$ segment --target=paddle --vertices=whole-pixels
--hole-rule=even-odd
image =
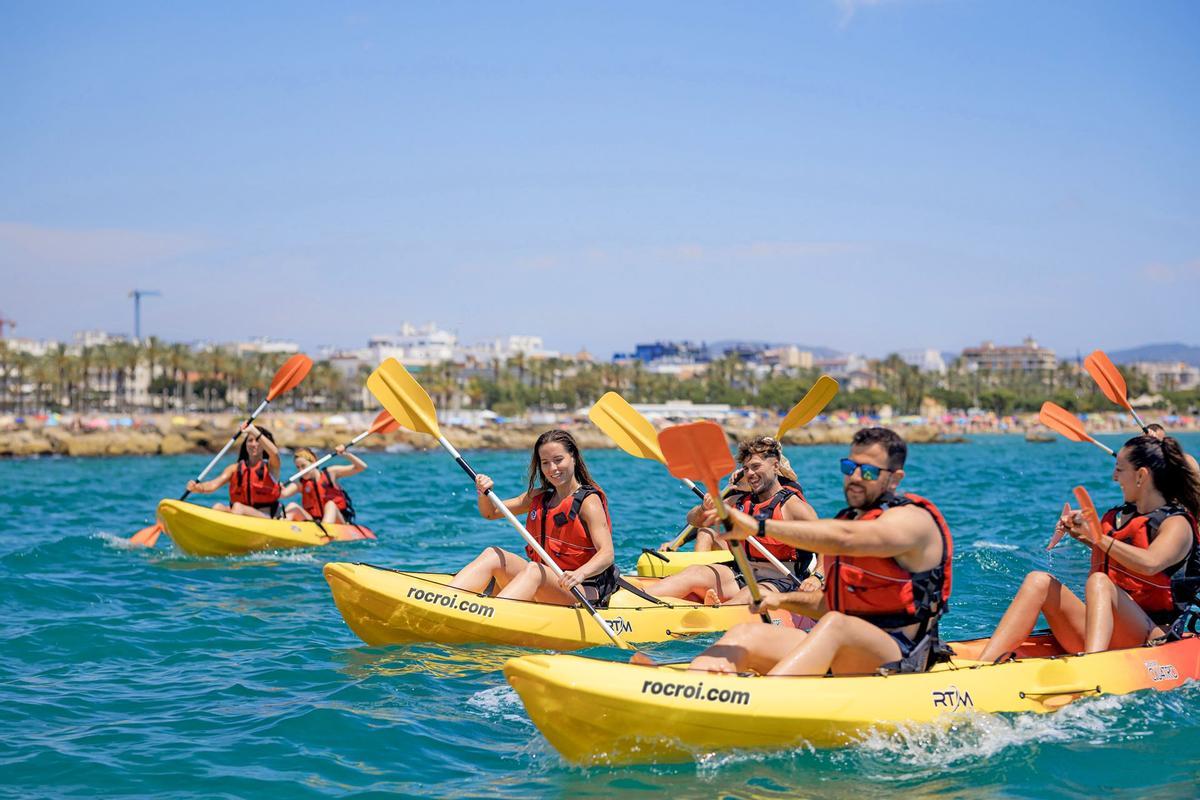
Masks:
[[[720,477],[733,471],[735,463],[723,431],[715,422],[702,421],[673,426],[662,431],[658,438],[670,473],[677,478],[699,480],[705,484],[713,497],[717,512],[726,530],[732,529],[727,510],[720,496]],[[730,549],[744,577],[751,596],[755,603],[761,602],[762,597],[759,587],[739,541],[730,541]],[[771,624],[771,616],[763,611],[760,616],[764,623]]]
[[[397,360],[389,358],[372,373],[367,382],[367,387],[399,424],[408,429],[433,436],[474,482],[478,475],[454,447],[441,433],[436,418],[436,410],[428,394]],[[494,490],[488,490],[487,496],[496,508],[539,556],[544,564],[561,579],[563,572],[506,506]],[[588,601],[578,586],[571,588],[570,592],[618,647],[628,650],[634,649],[619,636]]]
[[[287,360],[276,373],[269,387],[266,397],[195,479],[201,482],[232,446],[240,435],[263,411],[270,402],[280,395],[296,387],[307,375],[312,367],[312,360],[304,354],[296,354]],[[161,523],[156,523],[134,534],[128,541],[132,544],[153,547],[163,529]],[[190,495],[190,491],[186,491],[179,497],[180,501],[184,500]]]
[[[1056,529],[1046,547],[1046,550],[1052,550],[1061,540],[1065,535],[1067,531],[1066,527],[1058,528],[1056,525]],[[1070,508],[1069,503],[1065,503],[1060,516],[1064,516],[1070,513]]]
[[[622,450],[638,458],[650,458],[666,464],[653,425],[616,392],[608,392],[589,410],[589,419],[608,435]],[[818,415],[836,394],[839,388],[837,382],[827,376],[821,376],[798,403],[793,406],[779,425],[775,438],[780,440],[790,429],[805,425]],[[686,543],[696,530],[694,526],[687,525],[666,550],[674,550]],[[684,483],[702,500],[704,493],[698,489],[693,481],[685,478]],[[762,548],[757,551],[767,556],[782,570],[781,565]],[[726,497],[733,491],[730,487],[721,497]]]
[[[371,434],[380,433],[388,433],[398,429],[399,425],[385,409],[379,413],[369,429],[357,435],[343,447],[347,450],[359,443]],[[309,472],[318,468],[336,456],[336,452],[330,452],[313,463],[291,476],[283,485],[293,483]]]
[[[1103,537],[1103,533],[1098,513],[1095,506],[1086,489],[1082,486],[1078,486],[1073,489],[1073,493],[1080,507],[1084,520],[1088,527],[1093,545],[1098,545]]]
[[[1081,442],[1088,442],[1103,450],[1111,456],[1115,457],[1116,453],[1111,449],[1088,434],[1081,421],[1072,413],[1050,401],[1045,401],[1039,413],[1039,421],[1048,428],[1057,432],[1072,441]]]
[[[1135,421],[1142,429],[1144,433],[1148,433],[1147,426],[1133,408],[1128,398],[1127,384],[1124,378],[1108,356],[1102,350],[1096,350],[1083,360],[1085,368],[1098,385],[1102,392],[1111,402],[1124,408],[1131,414]]]

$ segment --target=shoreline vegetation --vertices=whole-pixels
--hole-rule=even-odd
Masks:
[[[244,418],[231,414],[174,415],[153,414],[118,418],[48,415],[23,418],[0,415],[0,457],[66,456],[81,457],[144,455],[208,454],[217,452]],[[1001,417],[991,413],[948,421],[927,421],[841,413],[825,417],[784,437],[786,445],[848,444],[857,428],[870,424],[883,424],[898,428],[910,443],[963,443],[972,435],[1021,434],[1031,441],[1054,441],[1060,438],[1039,424],[1035,413]],[[472,425],[443,425],[448,438],[461,449],[523,450],[545,429],[560,426],[571,431],[586,449],[607,449],[615,447],[610,439],[584,417],[566,414],[532,421],[490,422]],[[285,451],[304,446],[326,453],[369,427],[374,414],[359,412],[330,415],[284,412],[265,415],[255,423],[272,431]],[[373,435],[355,447],[361,451],[422,451],[437,448],[428,437],[402,430],[389,434]],[[724,423],[731,439],[772,434],[779,420],[771,413],[739,412]],[[1087,414],[1088,429],[1096,434],[1135,434],[1137,430],[1125,415],[1117,413]],[[1183,417],[1166,426],[1172,431],[1200,431],[1199,419]],[[1147,420],[1162,418],[1150,413]],[[674,420],[660,420],[662,426]]]

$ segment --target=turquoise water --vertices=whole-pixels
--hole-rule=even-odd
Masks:
[[[453,569],[491,542],[519,548],[511,529],[476,517],[473,487],[445,454],[367,455],[371,470],[350,484],[363,521],[381,533],[378,542],[230,559],[196,559],[176,553],[164,536],[155,551],[123,549],[121,540],[150,521],[156,498],[174,495],[206,461],[200,457],[0,461],[0,753],[0,797],[340,797],[390,794],[527,798],[531,796],[762,797],[961,796],[1195,796],[1200,760],[1200,688],[1079,701],[1056,715],[983,716],[950,729],[922,725],[836,751],[710,754],[697,764],[585,770],[565,764],[531,724],[497,669],[516,650],[485,647],[366,647],[343,624],[319,571],[327,560],[355,560],[421,569]],[[1087,568],[1083,549],[1071,543],[1048,555],[1042,548],[1072,485],[1084,482],[1100,506],[1118,501],[1109,459],[1094,448],[1062,442],[1035,446],[1015,437],[989,437],[966,445],[913,447],[905,486],[940,503],[956,533],[955,608],[942,625],[951,637],[989,632],[1026,570],[1048,567],[1080,587]],[[674,531],[690,497],[659,466],[612,451],[590,454],[588,463],[611,497],[620,564],[630,568],[640,547],[657,543]],[[791,448],[789,455],[819,512],[828,516],[840,506],[839,447]],[[515,495],[529,459],[525,453],[478,452],[466,457]],[[656,645],[655,653],[686,658],[703,641]],[[1200,449],[1200,435],[1182,438],[1192,453]],[[604,657],[622,657],[608,646],[589,651]]]

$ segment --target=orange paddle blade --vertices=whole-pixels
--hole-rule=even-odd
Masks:
[[[1092,439],[1079,419],[1072,413],[1052,402],[1046,400],[1039,413],[1039,421],[1048,428],[1057,432],[1070,440],[1078,442],[1086,442]]]
[[[396,430],[400,427],[398,422],[393,418],[389,412],[385,409],[379,413],[369,429],[371,433],[389,433]]]
[[[1127,394],[1127,386],[1125,380],[1117,368],[1105,353],[1099,349],[1091,353],[1084,361],[1085,368],[1108,399],[1115,404],[1131,409]]]
[[[1073,493],[1079,505],[1085,521],[1090,531],[1093,544],[1099,543],[1103,535],[1099,518],[1095,506],[1086,489],[1080,485],[1073,489]]]
[[[708,420],[672,426],[659,433],[658,440],[670,474],[677,478],[697,480],[706,484],[714,497],[719,497],[719,478],[733,471],[735,463],[725,435],[720,426]]]
[[[1057,527],[1046,547],[1046,550],[1052,550],[1066,534],[1066,528],[1059,529]],[[1070,513],[1070,507],[1068,503],[1064,503],[1063,509],[1059,517]]]
[[[141,546],[152,547],[156,542],[163,529],[161,523],[156,523],[140,530],[129,538],[128,543]]]
[[[303,354],[296,354],[287,360],[277,372],[270,386],[267,396],[267,401],[272,401],[278,396],[296,387],[307,375],[312,368],[313,362],[309,357]]]

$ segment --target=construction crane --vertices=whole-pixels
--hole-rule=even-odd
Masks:
[[[142,297],[161,296],[161,292],[156,290],[147,290],[133,289],[128,296],[134,299],[134,337],[135,341],[141,341],[140,328],[140,302]]]
[[[5,327],[12,328],[16,328],[16,323],[14,320],[6,318],[2,312],[0,312],[0,339],[4,338]]]

